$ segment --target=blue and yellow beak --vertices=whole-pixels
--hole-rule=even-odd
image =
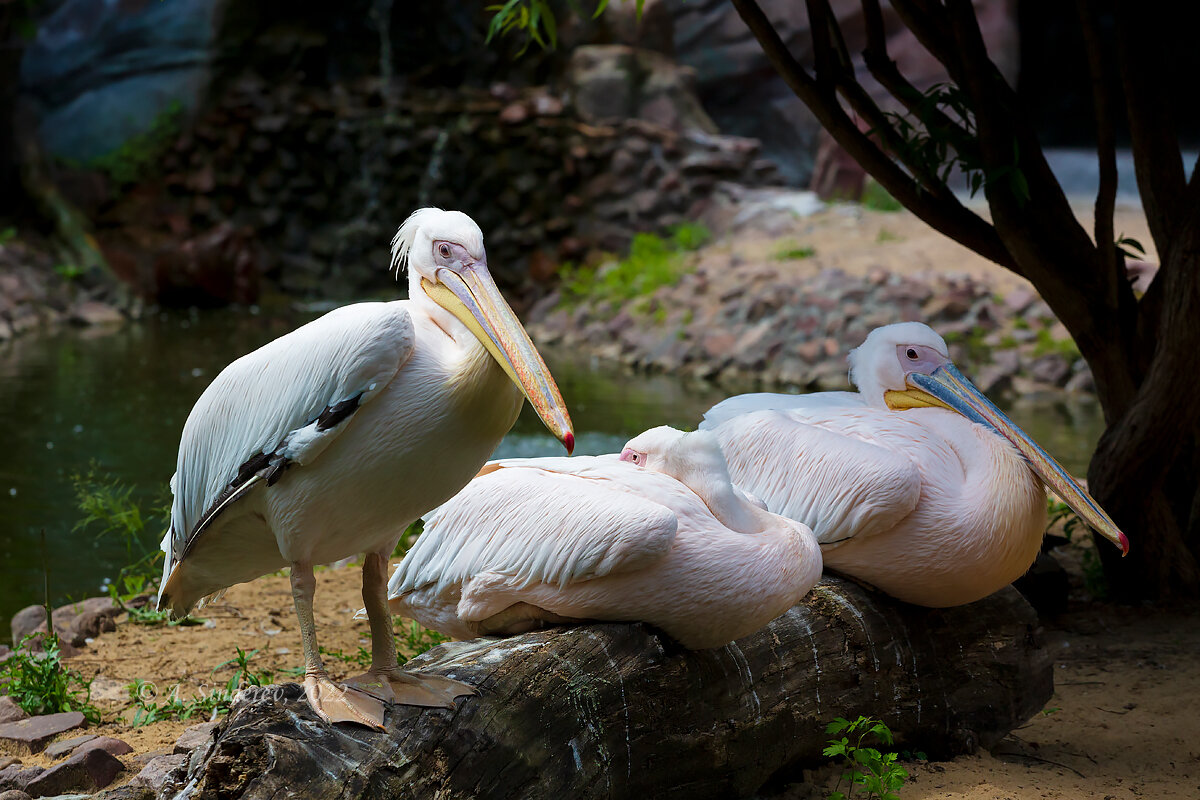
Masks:
[[[1129,542],[1126,536],[1088,493],[1062,466],[1001,411],[948,360],[928,374],[913,372],[906,376],[907,391],[889,391],[885,393],[885,402],[893,409],[934,406],[946,408],[987,427],[1006,439],[1023,455],[1036,475],[1095,531],[1121,548],[1123,556],[1129,552]]]

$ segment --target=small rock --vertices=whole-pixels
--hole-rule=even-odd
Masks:
[[[149,761],[137,775],[131,779],[129,785],[134,786],[146,786],[157,791],[163,784],[168,774],[185,763],[188,757],[186,754],[172,754],[160,756]]]
[[[191,726],[185,729],[177,739],[174,748],[174,754],[188,753],[193,750],[205,746],[211,742],[213,730],[217,727],[218,722],[212,721]]]
[[[4,770],[13,765],[19,765],[22,763],[20,759],[12,756],[2,756],[0,759],[0,771]]]
[[[38,716],[19,721],[0,724],[0,751],[14,755],[27,755],[41,752],[52,738],[59,734],[82,726],[86,720],[81,712],[63,712],[55,714]]]
[[[125,321],[124,316],[115,308],[106,304],[94,301],[86,301],[72,308],[70,312],[70,321],[85,325],[105,325],[120,324]]]
[[[57,759],[66,756],[80,746],[86,743],[98,739],[97,735],[93,734],[86,734],[55,742],[47,747],[44,752],[46,756],[53,759]]]
[[[98,675],[93,680],[90,687],[90,694],[92,701],[101,702],[127,702],[129,698],[129,683],[121,681],[102,675]]]
[[[30,716],[10,697],[6,695],[0,697],[0,724],[12,722],[26,719]]]
[[[44,768],[37,766],[21,767],[17,763],[3,770],[0,770],[0,788],[14,789],[25,791],[30,784],[45,772]]]
[[[35,632],[45,624],[46,614],[44,606],[34,605],[22,609],[13,616],[10,622],[13,646],[19,646],[24,637]]]
[[[1064,384],[1071,372],[1070,366],[1066,359],[1056,354],[1047,354],[1034,360],[1029,369],[1030,376],[1037,381],[1055,386],[1059,386]]]
[[[133,747],[126,742],[115,737],[103,736],[98,736],[93,740],[82,745],[80,751],[84,750],[99,749],[103,750],[113,756],[120,756],[133,752]]]
[[[27,789],[31,795],[39,797],[81,790],[91,792],[109,785],[123,768],[122,764],[117,758],[100,748],[89,748],[75,754],[63,762],[47,770],[28,784]]]
[[[32,800],[31,796],[27,793],[18,789],[9,789],[11,790],[0,791],[0,800]]]

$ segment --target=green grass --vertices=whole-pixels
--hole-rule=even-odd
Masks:
[[[1038,329],[1036,336],[1036,342],[1034,348],[1034,356],[1041,356],[1051,354],[1057,354],[1072,362],[1081,357],[1080,351],[1073,339],[1069,338],[1058,340],[1054,339],[1049,329]]]
[[[196,717],[227,713],[234,697],[241,689],[251,686],[263,686],[269,684],[273,676],[272,671],[251,669],[250,662],[259,650],[247,652],[235,647],[237,655],[213,668],[212,674],[228,666],[235,667],[234,675],[223,685],[190,699],[184,699],[180,693],[181,685],[177,683],[168,688],[162,701],[158,701],[158,691],[153,683],[138,679],[128,685],[127,690],[135,710],[131,722],[132,726],[138,727],[169,719],[186,720]]]
[[[772,258],[779,261],[801,260],[813,257],[816,253],[815,248],[808,246],[801,246],[794,242],[784,242],[774,252]]]
[[[34,716],[79,710],[92,724],[100,722],[100,712],[91,702],[91,680],[85,680],[82,675],[70,669],[62,662],[60,644],[56,635],[31,634],[25,637],[15,651],[0,666],[0,690],[9,696],[27,713]],[[37,653],[33,648],[39,642],[43,650]]]
[[[903,210],[903,205],[898,201],[881,185],[873,180],[869,179],[865,182],[859,204],[866,209],[883,212],[897,212]]]
[[[685,223],[671,229],[669,237],[665,238],[650,233],[640,233],[633,236],[628,256],[597,269],[566,263],[560,269],[563,304],[570,306],[583,302],[616,306],[638,297],[647,297],[661,287],[674,283],[690,269],[685,253],[696,250],[711,239],[711,234],[705,226],[694,223]]]
[[[415,621],[411,621],[407,628],[402,627],[397,636],[400,647],[411,653],[407,657],[402,653],[398,656],[401,666],[411,658],[423,653],[444,642],[450,641],[450,637],[441,634],[437,632],[423,627]]]
[[[875,239],[876,243],[897,242],[903,240],[903,237],[885,228],[881,228],[878,233]]]

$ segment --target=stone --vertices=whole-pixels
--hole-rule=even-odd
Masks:
[[[32,605],[24,608],[14,614],[10,622],[13,647],[19,646],[24,637],[44,628],[46,617],[45,608],[40,605]]]
[[[108,786],[123,768],[123,764],[114,756],[100,748],[89,748],[76,753],[65,761],[45,771],[26,786],[31,795],[38,797],[76,791],[92,792]]]
[[[109,305],[94,301],[85,301],[71,308],[69,315],[70,321],[78,324],[89,325],[110,325],[121,324],[125,322],[125,317],[120,311]]]
[[[1034,360],[1028,370],[1029,374],[1034,380],[1055,386],[1061,386],[1066,382],[1071,373],[1070,365],[1063,356],[1054,353],[1041,356]]]
[[[27,793],[19,789],[8,789],[10,790],[0,791],[0,800],[32,800],[31,796]]]
[[[48,757],[54,759],[61,758],[69,754],[77,748],[86,743],[96,740],[98,736],[94,734],[87,734],[55,742],[47,747],[43,753]]]
[[[0,724],[22,720],[28,718],[29,714],[22,709],[11,697],[5,695],[0,697]]]
[[[26,755],[40,753],[51,739],[59,734],[82,726],[85,722],[84,714],[78,712],[64,712],[60,713],[38,716],[18,721],[0,724],[0,752],[16,755]]]
[[[43,767],[37,766],[21,767],[19,762],[0,771],[0,789],[13,789],[25,791],[29,785],[46,771]]]
[[[159,756],[147,762],[140,772],[130,780],[130,785],[148,787],[156,791],[163,785],[168,775],[174,770],[185,764],[188,758],[188,754],[171,754]]]
[[[18,765],[22,763],[20,758],[12,756],[2,756],[0,759],[0,770],[4,770],[13,765]]]
[[[82,745],[79,750],[101,749],[113,756],[119,756],[128,754],[133,752],[133,747],[126,742],[115,737],[103,736],[98,736],[93,740]]]
[[[174,754],[188,753],[195,749],[207,746],[213,739],[213,732],[218,724],[217,720],[191,726],[185,729],[177,739],[174,746]]]

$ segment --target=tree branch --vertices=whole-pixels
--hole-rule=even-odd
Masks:
[[[1092,83],[1092,97],[1096,122],[1099,169],[1099,182],[1094,211],[1094,239],[1103,259],[1114,273],[1123,270],[1123,259],[1115,243],[1113,219],[1118,180],[1113,114],[1107,87],[1104,47],[1100,37],[1094,8],[1091,0],[1076,0]]]
[[[755,0],[732,0],[734,6],[758,41],[769,61],[795,94],[814,114],[822,125],[853,158],[903,205],[931,226],[984,257],[1017,273],[1022,274],[992,226],[951,197],[947,199],[930,194],[890,159],[846,114],[835,94],[824,90],[793,57],[771,23]]]
[[[1147,48],[1144,43],[1160,40],[1162,28],[1154,24],[1158,6],[1139,3],[1135,6],[1128,0],[1116,0],[1116,31],[1118,60],[1131,134],[1136,176],[1148,224],[1164,269],[1171,262],[1170,253],[1178,226],[1178,216],[1184,200],[1185,180],[1176,129],[1170,112],[1171,101],[1163,90],[1161,76],[1165,73],[1153,47]]]

